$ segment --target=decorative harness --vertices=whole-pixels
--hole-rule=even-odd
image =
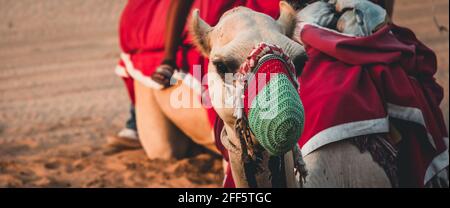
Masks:
[[[290,59],[283,51],[280,47],[260,42],[250,54],[245,62],[241,66],[237,74],[237,81],[236,86],[238,93],[235,99],[235,103],[243,104],[248,102],[245,92],[249,90],[249,84],[256,78],[256,74],[270,61],[276,60],[282,62],[287,76],[297,91],[298,92],[299,88],[294,65]],[[249,123],[247,106],[239,106],[235,108],[234,116],[237,118],[234,127],[235,133],[238,138],[242,148],[240,152],[244,164],[245,176],[248,182],[249,186],[254,188],[259,186],[255,176],[257,172],[262,170],[261,163],[264,157],[263,153],[266,150],[256,138],[250,127]],[[286,187],[284,163],[284,154],[280,155],[269,155],[269,169],[271,173],[271,182],[273,187]],[[294,156],[294,162],[295,172],[298,176],[298,180],[302,183],[307,174],[300,150],[296,143],[292,149]],[[240,149],[229,141],[225,131],[222,135],[222,142],[226,148],[230,151],[238,153]],[[263,69],[269,72],[271,72],[271,69]]]

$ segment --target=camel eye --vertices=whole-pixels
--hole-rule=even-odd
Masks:
[[[221,75],[223,75],[228,72],[228,68],[224,62],[220,61],[214,61],[213,63],[216,68],[218,73]]]

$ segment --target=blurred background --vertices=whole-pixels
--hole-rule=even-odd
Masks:
[[[220,187],[223,178],[220,159],[207,154],[203,154],[177,161],[148,160],[142,150],[131,151],[119,153],[108,151],[105,147],[105,136],[117,132],[122,126],[127,117],[129,101],[123,83],[113,72],[119,57],[119,51],[117,32],[119,17],[127,0],[0,0],[0,187],[191,187]],[[437,53],[439,70],[436,77],[445,90],[445,98],[442,106],[448,129],[449,113],[448,109],[449,103],[448,91],[449,83],[449,0],[396,0],[394,12],[394,23],[411,28],[422,41]]]

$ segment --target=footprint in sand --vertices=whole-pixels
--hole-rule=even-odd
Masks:
[[[59,168],[61,164],[59,161],[51,161],[53,162],[48,162],[44,164],[44,166],[45,168],[50,170],[54,170]]]

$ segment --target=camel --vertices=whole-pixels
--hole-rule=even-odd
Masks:
[[[270,164],[273,157],[263,148],[248,147],[242,140],[242,136],[236,129],[240,124],[235,114],[235,107],[224,107],[228,96],[222,89],[230,88],[230,83],[224,82],[224,73],[236,73],[254,46],[262,42],[278,46],[293,60],[303,60],[305,56],[305,50],[301,45],[291,39],[293,35],[296,23],[296,12],[288,3],[280,1],[280,18],[276,20],[264,14],[242,7],[235,8],[224,14],[216,26],[212,27],[199,18],[198,11],[194,11],[190,23],[190,32],[194,38],[195,45],[205,56],[209,57],[208,74],[209,93],[214,97],[220,97],[220,99],[213,99],[212,103],[220,117],[224,122],[224,128],[221,139],[223,143],[231,143],[235,148],[228,148],[229,157],[232,174],[237,187],[357,187],[392,187],[391,182],[383,168],[374,161],[370,153],[366,152],[362,153],[351,141],[345,140],[326,145],[301,158],[300,150],[296,147],[281,156],[276,156],[283,171],[279,171],[277,176],[271,169]],[[259,168],[249,165],[249,158],[243,152],[256,151],[260,155]],[[249,136],[254,143],[255,136],[251,131]],[[231,83],[231,88],[237,88],[236,83]],[[278,181],[273,180],[276,176]]]

